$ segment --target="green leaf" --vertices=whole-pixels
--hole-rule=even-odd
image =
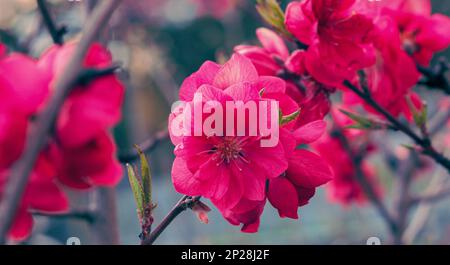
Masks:
[[[369,130],[367,129],[374,130],[386,128],[386,125],[384,125],[380,122],[363,116],[358,114],[352,113],[342,109],[340,109],[341,112],[352,120],[356,122],[356,123],[345,127],[348,129],[358,129]]]
[[[427,121],[428,115],[428,108],[424,101],[422,110],[418,109],[412,101],[410,97],[407,97],[406,99],[409,108],[412,114],[415,124],[419,127],[421,127],[425,125]]]
[[[140,149],[138,145],[134,145],[140,157],[141,166],[141,170],[142,184],[144,196],[144,201],[145,205],[151,205],[152,203],[152,178],[148,161],[146,156],[142,150]]]
[[[133,194],[136,202],[139,217],[141,220],[144,213],[144,190],[143,192],[142,186],[140,182],[136,176],[135,172],[132,166],[128,164],[126,164],[127,169],[128,173],[128,177]]]
[[[283,125],[288,123],[296,119],[299,115],[301,111],[299,108],[298,110],[288,115],[284,116],[283,117],[280,109],[280,122],[279,120],[280,125]]]
[[[292,38],[292,36],[286,29],[284,23],[285,19],[285,15],[280,6],[276,0],[257,0],[256,8],[258,12],[265,21],[272,26],[281,34],[289,38]]]

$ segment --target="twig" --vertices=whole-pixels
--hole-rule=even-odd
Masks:
[[[146,239],[141,242],[142,245],[152,245],[154,242],[161,234],[171,223],[177,216],[189,208],[190,208],[201,198],[199,197],[192,197],[184,195],[180,200],[179,200],[173,208],[166,216],[162,221]]]
[[[116,194],[114,188],[100,188],[95,191],[95,202],[96,208],[94,220],[92,224],[92,231],[95,235],[96,239],[96,243],[102,245],[116,245],[120,244],[120,238],[118,228],[118,224],[116,202]]]
[[[423,138],[414,132],[408,125],[404,124],[397,119],[393,116],[386,110],[382,107],[368,94],[361,90],[350,82],[345,80],[343,84],[355,93],[368,104],[379,113],[385,117],[391,124],[395,128],[402,132],[408,136],[418,145],[422,147],[422,153],[432,158],[436,162],[446,168],[449,173],[450,171],[450,160],[434,149],[429,138]]]
[[[153,151],[160,143],[169,137],[169,134],[167,129],[165,129],[158,132],[152,137],[139,144],[138,145],[143,152],[145,153],[149,153]],[[129,163],[139,158],[139,155],[134,148],[123,152],[120,152],[118,156],[118,160],[122,163]]]
[[[445,74],[449,67],[447,63],[443,57],[436,66],[428,68],[420,65],[417,66],[418,70],[422,73],[425,79],[420,81],[420,83],[432,89],[442,90],[444,92],[448,95],[450,95],[450,83]]]
[[[362,169],[361,164],[363,157],[361,154],[355,154],[348,140],[339,128],[333,131],[333,136],[337,137],[343,146],[349,156],[355,170],[355,176],[357,180],[364,192],[367,197],[376,208],[388,226],[391,232],[394,234],[397,232],[397,225],[395,221],[392,217],[387,208],[379,197],[376,192],[373,188],[371,183],[369,182]]]
[[[410,204],[422,203],[427,203],[427,204],[436,202],[445,198],[450,197],[450,186],[445,186],[447,187],[441,187],[435,191],[419,196],[411,198]]]
[[[95,218],[96,212],[91,210],[75,210],[65,213],[55,213],[57,214],[44,212],[36,211],[31,211],[32,216],[39,216],[48,218],[61,219],[77,219],[84,220],[89,223],[91,224],[94,222]]]
[[[418,236],[425,226],[430,215],[434,205],[426,202],[422,203],[420,200],[412,199],[410,206],[413,206],[413,204],[420,202],[416,211],[410,223],[403,233],[402,240],[404,242],[407,244],[412,244],[417,236]],[[431,180],[429,185],[426,189],[426,193],[435,193],[440,190],[441,190],[441,186],[445,183],[446,178],[441,177],[443,176],[435,175]]]
[[[38,7],[43,18],[43,20],[55,44],[62,45],[63,43],[63,37],[67,30],[64,26],[60,28],[57,27],[52,19],[46,4],[46,0],[37,0]]]
[[[82,62],[91,44],[98,36],[101,29],[110,17],[114,10],[121,1],[119,0],[112,0],[108,1],[103,1],[100,6],[96,8],[90,19],[85,26],[85,31],[72,57],[66,67],[64,73],[58,79],[54,88],[54,93],[47,106],[38,117],[31,131],[28,135],[25,148],[22,157],[14,163],[11,169],[7,184],[4,190],[3,199],[0,205],[0,245],[5,243],[7,233],[13,222],[15,214],[20,202],[31,172],[34,166],[36,159],[46,142],[47,136],[51,130],[61,107],[66,97],[70,90],[76,82],[82,70]]]
[[[438,120],[438,118],[436,118],[436,121],[431,124],[429,131],[430,136],[434,136],[435,135],[445,127],[450,119],[450,110],[449,110],[441,116]]]

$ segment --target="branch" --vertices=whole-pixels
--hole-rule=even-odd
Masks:
[[[364,192],[367,197],[376,208],[388,226],[390,230],[393,234],[397,233],[397,225],[386,207],[375,191],[365,175],[361,167],[361,163],[363,158],[362,154],[356,154],[354,153],[348,140],[339,128],[333,132],[333,136],[337,137],[343,146],[349,156],[355,170],[355,174],[356,178]]]
[[[426,194],[419,196],[411,198],[411,204],[424,203],[431,203],[450,197],[450,186],[445,186],[447,187],[442,187],[436,191],[434,192],[430,192]]]
[[[65,213],[55,213],[57,214],[38,211],[30,211],[30,213],[34,216],[39,216],[48,218],[63,219],[78,219],[83,220],[91,224],[95,221],[95,218],[96,212],[91,210],[75,210]]]
[[[145,153],[149,153],[153,151],[160,143],[169,137],[169,134],[167,129],[165,129],[158,132],[152,137],[146,140],[140,144],[138,145],[143,152]],[[123,152],[120,152],[118,156],[118,160],[122,163],[130,163],[135,160],[139,158],[139,155],[135,149],[131,149]]]
[[[445,59],[441,59],[437,65],[433,67],[427,68],[417,64],[417,68],[419,71],[425,78],[419,82],[420,84],[425,85],[432,89],[440,90],[444,92],[448,95],[450,95],[450,83],[445,74],[449,68],[448,64]]]
[[[62,45],[63,43],[63,36],[67,31],[65,26],[58,28],[51,17],[51,16],[47,7],[46,2],[45,0],[37,0],[38,7],[42,16],[44,22],[55,44]]]
[[[84,27],[85,30],[74,54],[67,65],[64,72],[58,79],[54,88],[54,93],[47,106],[37,118],[36,122],[28,135],[25,148],[22,157],[12,165],[8,181],[4,190],[3,199],[0,205],[0,244],[4,244],[9,230],[15,217],[16,211],[19,205],[31,172],[38,156],[43,147],[66,97],[78,79],[82,70],[82,62],[91,44],[98,36],[101,29],[106,23],[115,9],[121,1],[119,0],[111,0],[109,1],[103,1],[100,6],[96,9]]]
[[[173,208],[163,220],[146,239],[141,242],[142,245],[152,245],[154,242],[161,234],[171,223],[177,216],[189,208],[191,208],[200,198],[200,196],[194,197],[192,197],[184,195],[177,203]]]
[[[362,91],[357,87],[348,81],[344,81],[344,85],[355,93],[368,104],[380,114],[384,116],[391,124],[394,128],[402,132],[408,136],[418,145],[422,147],[422,153],[432,158],[436,162],[446,168],[449,173],[450,171],[450,160],[434,149],[429,138],[423,138],[414,132],[408,125],[404,124],[397,119],[393,116],[386,110],[377,103],[369,94],[364,91]]]

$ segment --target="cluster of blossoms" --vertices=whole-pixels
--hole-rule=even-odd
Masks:
[[[114,142],[108,130],[119,121],[121,115],[120,111],[125,89],[114,74],[108,74],[80,84],[73,88],[65,101],[54,125],[53,133],[49,138],[45,147],[39,155],[9,234],[12,239],[18,240],[26,238],[32,230],[33,220],[29,210],[34,210],[51,213],[68,211],[69,203],[62,186],[78,189],[85,189],[96,186],[111,186],[117,184],[122,175],[122,169],[116,158]],[[65,67],[75,50],[77,43],[70,43],[63,45],[55,45],[49,49],[37,60],[18,53],[6,54],[6,49],[0,44],[0,122],[2,129],[0,133],[0,201],[7,182],[11,167],[23,152],[27,134],[36,118],[45,107],[52,94],[55,83],[64,72]],[[111,66],[112,58],[109,52],[99,44],[92,44],[84,60],[84,68],[99,69]]]
[[[278,210],[281,217],[297,218],[297,208],[308,203],[316,188],[332,180],[328,186],[331,199],[347,204],[353,201],[361,202],[366,199],[356,177],[358,173],[348,152],[363,152],[365,157],[376,149],[368,139],[368,133],[343,129],[351,122],[333,107],[332,116],[335,124],[322,136],[326,128],[325,117],[331,110],[330,95],[338,91],[342,93],[344,110],[359,104],[372,114],[379,114],[345,86],[348,82],[360,88],[362,83],[374,100],[394,116],[404,115],[408,119],[412,119],[411,104],[418,110],[423,107],[421,98],[411,90],[421,78],[416,66],[428,66],[433,54],[447,48],[450,43],[450,18],[437,14],[432,15],[430,1],[404,0],[381,1],[359,0],[304,0],[291,2],[286,8],[284,25],[298,49],[290,51],[284,41],[277,33],[265,28],[258,29],[256,35],[263,46],[240,45],[235,47],[233,56],[224,66],[211,62],[204,63],[199,70],[184,81],[180,91],[180,99],[193,105],[194,94],[198,92],[207,95],[205,101],[212,100],[224,105],[226,101],[278,101],[280,116],[286,116],[300,109],[300,114],[292,116],[287,123],[280,122],[279,144],[273,147],[262,147],[257,144],[264,136],[224,136],[220,135],[179,136],[171,132],[172,142],[176,145],[172,176],[176,190],[184,194],[209,198],[229,222],[235,225],[243,224],[242,230],[246,232],[257,232],[259,219],[267,200]],[[381,194],[381,190],[376,183],[375,170],[364,160],[360,166],[362,172],[373,185],[376,193]],[[169,129],[175,119],[179,118],[191,121],[191,116],[179,109],[171,114]],[[347,147],[334,133],[337,129],[351,143]],[[308,145],[318,151],[317,155],[306,149]]]

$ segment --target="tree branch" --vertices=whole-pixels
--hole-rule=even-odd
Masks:
[[[82,62],[91,44],[98,36],[101,29],[106,23],[115,9],[121,1],[119,0],[112,0],[108,1],[103,1],[100,6],[96,9],[84,27],[85,31],[72,57],[66,67],[64,73],[58,79],[54,88],[54,93],[47,106],[38,117],[31,131],[28,135],[25,148],[22,157],[14,163],[11,169],[0,206],[0,244],[4,244],[6,240],[6,236],[12,224],[31,172],[38,156],[41,150],[45,145],[47,137],[50,132],[52,127],[68,93],[77,81],[82,71]]]
[[[353,166],[355,170],[355,175],[356,179],[360,185],[364,192],[367,197],[376,208],[392,233],[393,234],[397,233],[397,225],[395,221],[392,217],[387,208],[382,201],[365,175],[362,169],[361,164],[363,158],[362,154],[357,154],[353,151],[349,142],[346,136],[342,132],[342,130],[338,128],[333,131],[332,135],[336,137],[341,143],[349,156]]]
[[[50,13],[47,7],[46,2],[45,0],[37,0],[38,7],[42,16],[44,22],[55,44],[62,45],[63,43],[63,37],[66,32],[66,27],[62,27],[58,28],[51,17]]]
[[[160,143],[169,137],[169,134],[167,129],[165,129],[158,132],[153,136],[138,145],[144,153],[149,153],[153,151]],[[135,160],[139,158],[139,155],[135,149],[132,149],[118,153],[118,160],[122,163],[130,163]]]
[[[191,208],[200,198],[200,196],[194,197],[187,196],[185,195],[179,200],[173,208],[163,220],[146,239],[141,242],[142,245],[152,245],[154,242],[161,234],[171,223],[177,216],[189,208]]]
[[[408,136],[418,145],[422,147],[422,153],[432,158],[436,162],[446,168],[449,173],[450,171],[450,160],[435,150],[429,138],[423,138],[414,132],[408,125],[404,124],[397,119],[393,116],[386,110],[377,103],[370,95],[363,91],[348,81],[344,81],[344,85],[355,93],[368,104],[379,113],[385,117],[391,124],[395,128],[402,132]]]

